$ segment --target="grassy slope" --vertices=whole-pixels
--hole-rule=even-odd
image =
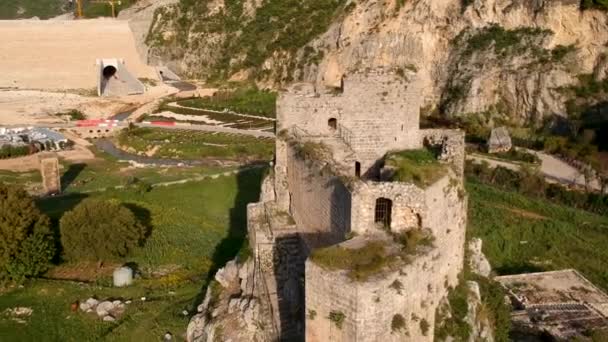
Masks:
[[[259,139],[252,137],[216,133],[185,131],[172,131],[149,128],[138,128],[131,131],[123,131],[117,138],[121,145],[133,147],[138,151],[146,151],[151,146],[157,145],[162,146],[154,156],[162,158],[171,158],[176,156],[183,159],[220,158],[244,160],[249,159],[270,160],[274,151],[274,141],[269,139]]]
[[[174,186],[157,188],[148,193],[140,194],[133,190],[100,192],[88,195],[121,201],[132,208],[141,218],[152,226],[151,234],[145,245],[122,262],[135,262],[144,273],[144,279],[137,280],[134,286],[124,289],[116,289],[102,285],[110,283],[108,278],[97,278],[97,284],[79,284],[63,281],[38,280],[30,282],[23,288],[10,290],[0,296],[0,312],[16,306],[30,307],[35,311],[26,325],[17,323],[6,316],[0,316],[0,341],[86,341],[109,340],[116,341],[155,341],[167,331],[171,331],[179,341],[189,319],[181,314],[184,309],[192,311],[201,302],[201,290],[205,286],[208,272],[222,265],[240,249],[245,233],[245,212],[247,203],[257,200],[262,170],[244,172],[237,176],[226,176],[215,179]],[[144,303],[137,301],[130,305],[125,315],[115,323],[103,323],[85,314],[69,312],[69,304],[78,299],[82,300],[92,296],[100,298],[116,297],[136,299],[145,296],[149,299]],[[62,214],[83,199],[84,195],[75,193],[62,197],[45,199],[39,202],[39,206],[56,221]],[[179,265],[181,269],[160,278],[149,278],[149,272],[173,265]],[[70,268],[71,264],[63,264],[59,268]],[[111,186],[119,184],[108,182]]]
[[[473,182],[468,182],[468,190],[470,195],[469,212],[469,235],[484,238],[484,251],[497,273],[503,274],[571,268],[576,268],[597,285],[608,290],[608,271],[605,266],[608,261],[608,251],[605,247],[608,243],[608,218],[563,206],[555,205],[543,200],[529,198],[517,193],[501,191],[491,187]]]

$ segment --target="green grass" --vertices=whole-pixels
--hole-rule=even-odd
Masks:
[[[183,309],[193,313],[201,300],[202,291],[206,286],[209,274],[239,253],[243,256],[247,254],[247,246],[243,243],[246,232],[246,204],[257,200],[263,170],[252,170],[235,175],[178,185],[155,188],[146,193],[129,190],[96,192],[90,194],[70,193],[64,196],[42,199],[37,202],[41,210],[50,216],[55,226],[62,215],[87,197],[118,201],[131,208],[142,221],[152,229],[147,241],[129,257],[119,261],[135,263],[142,273],[133,286],[119,289],[108,287],[110,279],[102,275],[89,284],[52,280],[31,280],[22,288],[5,288],[0,296],[0,311],[19,306],[31,307],[34,311],[24,326],[0,314],[0,341],[96,341],[100,340],[123,341],[157,341],[169,330],[178,341],[182,340],[189,318],[182,315]],[[114,323],[105,323],[81,312],[73,313],[68,308],[74,300],[84,300],[92,296],[102,299],[111,298],[135,299],[121,319]],[[109,158],[101,161],[99,166],[87,166],[81,173],[96,171],[99,178],[110,178],[118,167]],[[61,269],[71,274],[79,272],[78,265],[60,264],[49,271],[51,276]],[[171,270],[166,276],[154,276],[154,272],[163,269]],[[10,174],[12,181],[18,183],[22,181],[20,177]],[[137,301],[142,296],[148,297],[145,302]],[[115,181],[108,180],[107,184],[116,185]],[[154,170],[145,170],[152,176]]]
[[[364,281],[368,279],[372,275],[376,274],[389,265],[395,259],[388,255],[386,243],[377,241],[367,243],[363,246],[355,249],[346,248],[339,246],[332,246],[315,250],[311,255],[311,260],[317,264],[329,270],[344,270],[348,271],[347,275],[353,280]]]
[[[411,150],[389,153],[385,159],[385,166],[392,168],[394,172],[391,180],[394,181],[413,183],[422,187],[426,187],[434,183],[446,174],[447,170],[445,166],[439,163],[435,155],[431,150],[424,149],[418,150]]]
[[[186,131],[166,130],[151,128],[138,128],[124,131],[116,138],[120,145],[133,148],[138,152],[144,152],[155,146],[161,146],[153,157],[160,158],[173,158],[195,160],[209,158],[214,158],[236,160],[271,160],[274,150],[274,142],[270,139],[263,139],[242,135],[235,135],[220,133]]]
[[[142,268],[154,269],[160,266],[176,264],[188,268],[205,270],[205,266],[216,259],[216,246],[224,239],[229,237],[240,243],[235,246],[229,246],[229,252],[235,255],[238,251],[245,232],[245,204],[256,200],[259,189],[261,171],[253,170],[234,176],[225,176],[214,179],[172,186],[155,188],[146,194],[131,190],[113,190],[85,195],[75,194],[40,200],[39,207],[56,222],[65,211],[72,208],[87,196],[111,200],[117,200],[131,208],[141,219],[151,227],[151,234],[143,247],[137,249],[127,261],[135,262]]]
[[[55,341],[59,342],[72,341],[157,341],[168,331],[172,332],[178,341],[182,340],[180,335],[185,332],[189,317],[181,315],[183,310],[193,310],[193,300],[201,290],[202,285],[189,282],[179,288],[173,289],[174,294],[169,294],[167,289],[148,289],[138,286],[119,289],[92,285],[61,281],[38,280],[26,284],[24,288],[14,289],[0,296],[0,312],[16,307],[28,307],[34,309],[31,317],[25,319],[27,324],[16,323],[3,313],[0,317],[0,341]],[[84,300],[94,295],[101,299],[114,298],[134,299],[120,319],[112,323],[103,322],[93,315],[80,312],[70,312],[70,304],[76,300]],[[146,295],[147,302],[137,300]]]
[[[238,113],[263,116],[264,117],[276,117],[276,102],[277,94],[274,92],[262,90],[252,87],[248,88],[241,88],[234,91],[224,91],[219,93],[212,97],[206,97],[181,101],[179,103],[185,106],[204,109],[221,110],[227,109]]]
[[[518,193],[503,191],[470,180],[467,185],[469,196],[469,235],[480,237],[484,240],[484,252],[489,259],[495,271],[500,274],[514,274],[523,272],[553,270],[568,268],[574,268],[580,271],[594,283],[608,291],[608,271],[605,266],[608,261],[608,251],[605,247],[608,243],[608,217],[594,214],[564,206],[553,204],[545,200],[527,197]]]

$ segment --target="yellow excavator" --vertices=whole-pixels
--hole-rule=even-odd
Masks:
[[[119,0],[91,0],[93,1],[89,1],[89,3],[106,3],[110,5],[111,7],[112,13],[112,17],[115,18],[116,16],[116,5],[121,5],[121,1]],[[78,19],[82,19],[83,17],[83,1],[85,0],[75,0],[76,2],[76,18]]]

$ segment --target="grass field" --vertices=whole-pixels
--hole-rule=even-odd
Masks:
[[[1,289],[0,302],[0,313],[15,307],[28,307],[33,309],[33,314],[27,318],[25,324],[16,322],[7,314],[0,314],[0,341],[96,341],[100,340],[119,341],[156,341],[169,330],[179,342],[187,326],[189,315],[183,316],[183,309],[194,315],[210,274],[237,253],[242,246],[246,231],[246,204],[257,200],[263,170],[257,169],[233,175],[184,184],[155,188],[148,192],[140,192],[135,189],[117,190],[89,193],[69,192],[63,196],[38,200],[40,209],[51,217],[56,229],[59,218],[85,198],[92,197],[118,201],[130,208],[151,231],[146,243],[126,259],[107,261],[108,270],[95,272],[95,264],[60,262],[47,273],[47,277],[77,279],[86,283],[43,279],[29,281],[23,288]],[[92,296],[102,299],[111,298],[132,299],[133,303],[127,306],[127,312],[114,323],[101,322],[95,317],[80,312],[72,313],[68,306],[76,300],[84,300]],[[113,186],[122,184],[121,177],[114,177],[119,165],[106,158],[97,165],[86,165],[75,178],[94,176],[99,179],[90,184]],[[121,289],[111,288],[110,268],[128,262],[141,272],[141,276],[132,287]],[[153,175],[158,169],[142,169],[151,178],[164,179],[165,175]],[[20,179],[14,175],[3,174],[5,181],[21,183]],[[71,185],[67,190],[76,191],[81,186]],[[145,295],[146,301],[137,300]]]
[[[206,97],[181,101],[184,106],[206,109],[221,110],[227,109],[238,113],[268,117],[276,117],[276,102],[277,94],[274,92],[266,91],[255,88],[240,88],[233,91],[223,91],[218,93],[212,97]]]
[[[527,197],[518,193],[502,191],[492,187],[469,181],[467,187],[470,196],[469,209],[469,235],[480,237],[484,240],[484,252],[489,259],[495,271],[500,274],[512,274],[535,271],[553,270],[567,268],[576,268],[597,285],[608,291],[608,248],[608,217],[598,215],[564,206],[556,205],[544,200]]]
[[[210,111],[202,106],[192,105],[192,101],[198,101],[196,100],[184,100],[173,102],[171,101],[161,104],[153,114],[144,115],[140,120],[159,121],[171,121],[184,122],[194,124],[204,124],[219,125],[232,128],[241,129],[274,129],[274,122],[267,120],[254,117],[247,117],[240,115],[224,112],[222,108],[209,108],[216,111]],[[185,116],[178,119],[163,116],[161,112],[169,112]],[[202,117],[206,120],[201,121]]]
[[[270,139],[261,139],[243,135],[235,135],[220,133],[166,130],[151,128],[138,128],[124,131],[117,137],[118,143],[124,147],[130,147],[139,152],[149,151],[156,146],[158,147],[153,157],[162,158],[197,159],[214,158],[234,160],[271,160],[274,150],[274,141]]]

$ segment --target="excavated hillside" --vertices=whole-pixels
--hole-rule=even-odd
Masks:
[[[146,40],[151,60],[158,58],[185,74],[212,80],[238,80],[251,79],[264,86],[277,87],[289,82],[302,80],[338,86],[342,75],[352,70],[378,66],[418,70],[424,83],[426,110],[436,110],[447,115],[480,114],[505,118],[516,123],[538,123],[550,116],[568,116],[569,87],[579,85],[580,79],[605,80],[608,72],[608,13],[600,9],[581,9],[581,0],[279,0],[182,0],[177,4],[157,9]]]

